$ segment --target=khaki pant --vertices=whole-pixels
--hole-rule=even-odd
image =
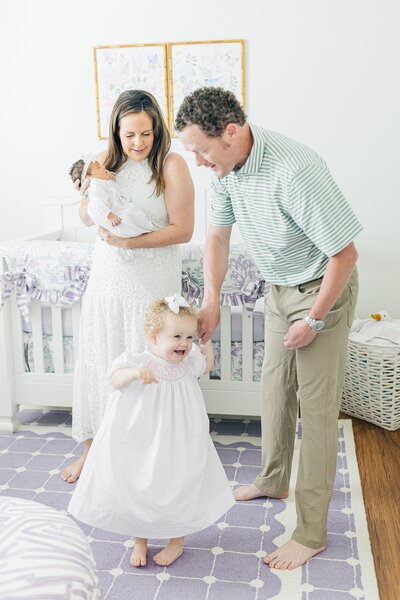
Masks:
[[[262,469],[254,484],[269,496],[281,496],[288,492],[294,446],[297,412],[297,398],[300,402],[302,437],[296,491],[297,526],[292,538],[310,548],[318,548],[326,544],[327,530],[327,512],[332,493],[336,471],[338,426],[337,422],[342,392],[348,335],[353,318],[358,290],[358,278],[356,269],[343,293],[325,319],[325,327],[307,347],[297,350],[289,350],[284,347],[283,339],[290,325],[311,309],[320,288],[322,278],[298,286],[290,287],[273,285],[267,299],[265,326],[265,351],[262,375]]]

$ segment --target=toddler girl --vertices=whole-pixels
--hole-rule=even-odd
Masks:
[[[146,564],[147,538],[166,538],[171,541],[153,558],[158,565],[165,566],[175,561],[183,552],[184,536],[207,527],[213,523],[234,504],[233,494],[219,458],[209,435],[209,423],[202,394],[197,379],[202,374],[211,371],[213,359],[212,347],[210,342],[200,348],[192,342],[197,330],[197,312],[180,296],[176,294],[153,302],[145,316],[145,329],[152,350],[137,354],[126,352],[114,361],[109,371],[112,386],[117,390],[110,397],[104,417],[93,443],[68,509],[72,515],[83,522],[121,534],[134,534],[134,548],[131,558],[131,564],[138,567]]]

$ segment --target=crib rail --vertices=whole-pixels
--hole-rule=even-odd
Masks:
[[[35,407],[70,407],[72,403],[72,391],[73,375],[65,370],[66,358],[64,350],[63,309],[50,304],[51,326],[51,344],[53,372],[49,372],[45,359],[45,343],[50,343],[43,332],[43,315],[42,310],[46,304],[32,299],[29,307],[31,332],[31,363],[27,358],[27,337],[19,309],[18,310],[14,291],[0,312],[0,430],[13,431],[17,426],[15,415],[20,405]],[[221,306],[220,340],[220,378],[205,376],[199,380],[204,396],[208,413],[214,415],[241,416],[260,416],[260,383],[254,380],[253,339],[253,314],[244,308],[241,312],[242,376],[240,381],[234,380],[232,368],[232,339],[231,306]],[[72,320],[73,358],[70,365],[76,361],[79,342],[79,325],[81,302],[76,302],[68,310],[72,311]],[[2,273],[7,269],[5,261],[1,259]]]

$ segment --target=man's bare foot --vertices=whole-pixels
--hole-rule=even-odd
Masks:
[[[132,552],[130,560],[130,564],[135,567],[138,567],[146,565],[147,545],[147,539],[143,538],[134,538],[134,548]]]
[[[69,483],[75,483],[79,477],[86,459],[86,455],[83,455],[73,463],[64,468],[61,474],[63,480]]]
[[[271,568],[285,570],[292,570],[302,565],[317,554],[325,550],[326,546],[316,549],[307,547],[292,539],[284,545],[268,555],[264,558],[264,562]]]
[[[176,560],[183,554],[183,550],[184,538],[183,537],[179,538],[172,538],[165,548],[153,557],[153,559],[158,565],[163,566],[167,566],[171,564]]]
[[[93,440],[91,438],[84,441],[83,448],[83,452],[81,456],[73,463],[64,468],[61,474],[63,480],[69,483],[74,483],[78,479],[80,475],[89,451]]]
[[[283,495],[279,496],[270,496],[260,490],[253,484],[241,486],[235,489],[234,492],[235,499],[238,501],[245,501],[254,499],[262,497],[267,497],[275,499],[284,499],[288,497],[288,494]]]

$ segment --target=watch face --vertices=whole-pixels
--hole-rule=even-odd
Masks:
[[[313,327],[314,331],[318,332],[318,331],[322,330],[324,326],[324,322],[319,320],[316,320],[313,325]]]

